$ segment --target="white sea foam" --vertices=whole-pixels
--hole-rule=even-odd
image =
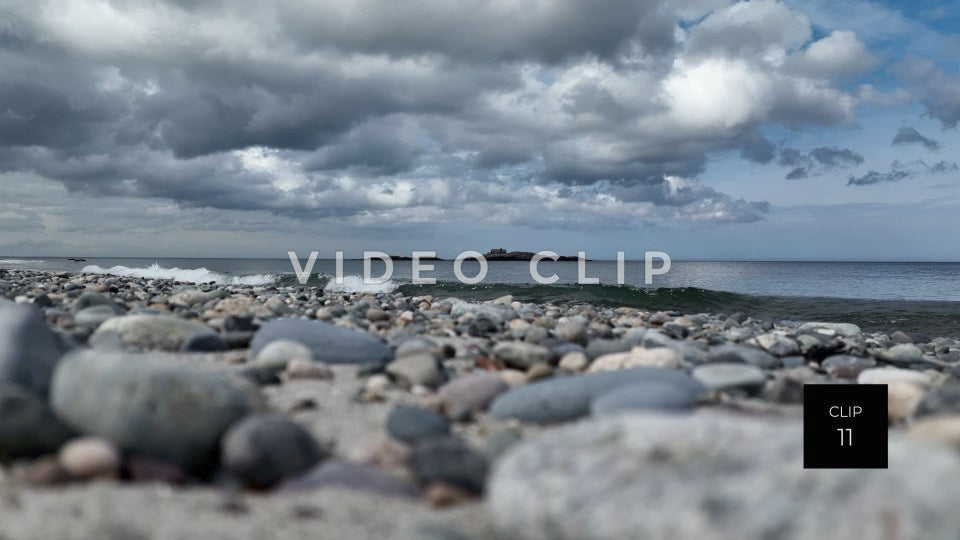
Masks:
[[[336,283],[335,278],[331,277],[324,290],[330,292],[353,293],[390,293],[400,285],[391,279],[383,283],[365,283],[363,277],[358,275],[345,275],[343,278],[343,283]]]
[[[0,259],[0,264],[9,264],[13,265],[28,264],[37,264],[45,261],[40,260],[18,259]]]
[[[98,265],[87,265],[81,271],[87,273],[103,274],[152,279],[169,279],[183,282],[200,283],[214,282],[220,284],[245,285],[266,285],[275,282],[278,276],[270,274],[257,274],[238,276],[233,276],[214,272],[202,267],[194,269],[182,269],[177,267],[165,268],[155,263],[147,267],[139,267],[133,268],[120,265],[107,268],[103,268]]]

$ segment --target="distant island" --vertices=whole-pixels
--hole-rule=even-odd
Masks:
[[[507,251],[502,248],[495,248],[482,255],[488,261],[531,261],[537,252],[519,251]],[[411,261],[413,257],[404,255],[387,255],[392,261]],[[578,261],[578,256],[561,255],[555,260],[560,261]],[[450,260],[437,257],[420,257],[419,260],[424,261],[443,261]],[[364,260],[361,258],[352,258],[351,260]],[[592,259],[584,259],[589,261]]]
[[[484,256],[488,261],[492,260],[513,261],[531,261],[536,254],[535,252],[519,251],[513,251],[507,252],[505,249],[499,248],[489,250]],[[560,255],[556,260],[561,261],[577,261],[579,257],[575,256]]]

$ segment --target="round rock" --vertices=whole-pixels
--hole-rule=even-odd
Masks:
[[[762,369],[750,364],[726,363],[714,363],[696,367],[692,373],[693,377],[711,390],[725,390],[738,389],[750,392],[760,390],[768,377]]]
[[[259,489],[269,488],[284,480],[293,478],[309,470],[328,455],[303,427],[282,415],[276,414],[257,414],[246,418],[230,428],[223,439],[221,460],[225,470],[248,487]]]
[[[199,334],[214,334],[211,329],[191,321],[168,315],[133,314],[111,318],[101,324],[90,338],[90,344],[96,348],[116,348],[117,344],[128,350],[151,350],[178,351],[187,340]]]
[[[597,397],[591,405],[591,412],[594,417],[606,417],[630,411],[645,410],[667,410],[680,411],[693,409],[706,390],[701,384],[691,380],[690,383],[678,384],[674,382],[650,383],[640,383],[623,386]]]
[[[282,339],[290,340],[304,345],[310,349],[314,360],[329,363],[349,363],[358,364],[375,362],[385,364],[393,358],[393,351],[381,341],[367,332],[340,327],[323,321],[288,318],[274,320],[265,324],[255,333],[250,346],[252,355],[256,355],[271,342]]]
[[[587,415],[590,411],[590,406],[595,397],[621,386],[643,382],[653,383],[696,384],[687,374],[677,370],[645,367],[628,369],[619,371],[601,372],[550,379],[514,388],[495,399],[490,408],[491,415],[497,419],[514,418],[527,422],[544,423],[568,421]]]
[[[116,476],[119,470],[120,462],[120,455],[118,449],[109,441],[96,437],[82,437],[69,442],[59,451],[58,460],[63,470],[75,479],[112,478]]]
[[[51,389],[51,404],[55,413],[69,425],[82,433],[104,437],[130,453],[167,461],[197,472],[206,472],[216,461],[221,436],[232,423],[249,414],[265,408],[262,398],[254,387],[223,375],[174,365],[142,355],[126,354],[111,354],[95,351],[80,351],[65,357],[55,372]]]
[[[386,423],[386,427],[391,436],[400,441],[410,445],[433,438],[443,437],[450,434],[450,425],[446,418],[432,411],[418,407],[407,405],[396,405],[388,415]]]

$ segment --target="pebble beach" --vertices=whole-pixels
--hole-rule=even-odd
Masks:
[[[750,313],[688,313],[562,303],[522,303],[509,296],[479,302],[439,296],[330,292],[319,287],[201,284],[96,274],[0,269],[0,538],[477,538],[820,539],[828,538],[955,539],[960,523],[952,504],[960,498],[960,339],[902,332],[870,333],[843,321],[775,321],[752,318]],[[886,384],[888,389],[889,469],[803,469],[802,397],[804,383]]]

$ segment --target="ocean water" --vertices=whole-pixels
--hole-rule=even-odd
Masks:
[[[599,285],[577,285],[578,263],[543,261],[538,268],[543,276],[558,275],[555,285],[537,285],[530,273],[527,261],[488,261],[488,272],[482,283],[473,286],[457,282],[452,261],[424,262],[435,266],[433,271],[423,271],[421,277],[436,277],[437,284],[411,284],[411,261],[394,261],[392,279],[382,284],[363,284],[363,261],[345,260],[343,284],[334,283],[334,260],[317,260],[308,286],[333,290],[432,294],[480,301],[511,293],[522,301],[585,302],[609,306],[630,306],[656,310],[671,309],[689,313],[729,313],[738,311],[773,320],[823,320],[852,322],[871,332],[901,330],[931,335],[960,337],[960,263],[763,262],[726,262],[674,261],[668,273],[654,277],[651,286],[644,283],[644,261],[625,261],[624,268],[625,285],[617,285],[617,263],[613,261],[586,261],[586,276],[600,278]],[[34,258],[0,257],[0,268],[80,271],[148,278],[164,278],[196,283],[299,286],[289,259],[148,259],[92,258],[78,263],[64,258]],[[462,273],[473,277],[480,268],[475,261],[465,261]],[[374,276],[382,275],[384,264],[375,260],[371,268]]]

